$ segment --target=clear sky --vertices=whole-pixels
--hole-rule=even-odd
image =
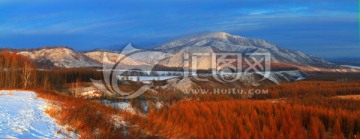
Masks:
[[[78,50],[87,50],[99,48],[106,49],[114,49],[130,42],[139,47],[148,48],[160,43],[189,34],[208,32],[217,32],[222,31],[241,36],[264,39],[274,43],[282,47],[305,52],[325,57],[360,57],[359,28],[359,7],[358,0],[215,0],[172,0],[129,0],[125,1],[119,0],[0,0],[0,47],[13,48],[35,48],[45,46],[68,46]]]

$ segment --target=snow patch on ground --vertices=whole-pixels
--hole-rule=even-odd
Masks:
[[[111,106],[116,108],[119,109],[130,112],[131,113],[135,113],[135,111],[131,105],[130,102],[114,102],[107,100],[102,100],[102,103],[107,106]]]
[[[163,107],[163,103],[160,102],[156,102],[155,107],[157,109],[161,109]]]
[[[118,115],[114,115],[110,117],[112,118],[111,119],[114,124],[116,128],[121,128],[119,127],[126,126],[127,125],[123,118],[124,117],[122,117]]]
[[[47,104],[45,100],[36,97],[35,93],[31,92],[23,91],[0,91],[0,138],[25,138],[29,139],[34,138],[76,138],[71,135],[66,135],[66,133],[60,132],[62,128],[50,117],[44,112],[47,108]]]
[[[283,79],[284,80],[288,82],[291,81],[303,80],[307,78],[298,70],[292,70],[290,71],[281,71],[271,72],[270,76],[266,78],[272,81],[277,84],[281,83]]]

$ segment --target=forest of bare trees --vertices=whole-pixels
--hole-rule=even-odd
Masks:
[[[24,56],[20,55],[15,51],[10,51],[4,50],[0,52],[0,88],[7,89],[36,89],[40,88],[43,89],[48,89],[61,90],[65,84],[71,83],[77,81],[85,82],[89,82],[91,78],[96,79],[100,79],[102,74],[94,69],[65,69],[43,70],[39,70],[34,62],[28,58]]]
[[[245,99],[240,97],[225,95],[181,95],[164,91],[159,92],[156,96],[165,103],[164,107],[157,109],[150,107],[149,112],[144,115],[138,115],[103,105],[97,102],[83,98],[77,98],[70,94],[62,93],[64,86],[69,86],[77,91],[80,84],[89,82],[90,78],[101,79],[101,72],[91,69],[70,69],[38,70],[33,62],[27,58],[10,51],[0,51],[0,89],[23,89],[34,90],[41,97],[52,101],[54,105],[58,105],[57,109],[50,109],[46,112],[58,120],[61,124],[68,125],[84,138],[108,138],[123,137],[127,138],[142,137],[185,138],[307,138],[358,138],[360,134],[360,102],[356,100],[340,99],[334,97],[340,95],[360,95],[360,82],[355,80],[347,82],[331,81],[320,81],[312,80],[286,83],[275,86],[265,86],[264,89],[269,89],[269,95],[255,95]],[[127,125],[118,127],[111,119],[116,115],[121,115]],[[126,129],[127,134],[122,133]]]
[[[0,54],[0,87],[3,88],[32,88],[36,86],[38,86],[37,77],[37,72],[36,65],[26,57],[19,55],[15,52],[5,51],[1,51]]]

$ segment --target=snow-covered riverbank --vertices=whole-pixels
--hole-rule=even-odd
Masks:
[[[47,108],[47,104],[45,100],[38,98],[36,98],[36,94],[34,92],[20,91],[10,91],[0,91],[0,138],[54,138],[73,138],[72,135],[68,135],[62,132],[58,132],[62,128],[51,118],[43,111]]]

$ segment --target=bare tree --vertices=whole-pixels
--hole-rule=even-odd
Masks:
[[[31,65],[30,62],[26,61],[25,60],[24,64],[22,72],[23,72],[22,74],[23,78],[22,76],[23,80],[23,87],[26,88],[30,85],[31,82],[30,81],[32,74],[32,70],[33,70]]]
[[[72,83],[72,92],[74,97],[76,97],[76,94],[77,96],[80,92],[80,91],[79,87],[80,83],[79,79],[76,79],[75,83]]]

